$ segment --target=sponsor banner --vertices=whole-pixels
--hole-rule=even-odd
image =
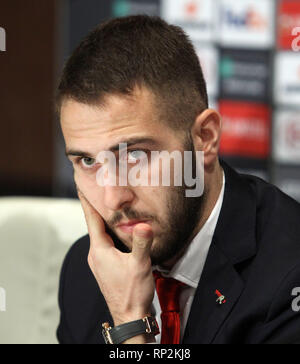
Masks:
[[[220,0],[220,39],[221,44],[227,47],[266,49],[271,48],[274,44],[275,14],[275,8],[276,2],[273,0],[245,0],[241,1],[233,0]]]
[[[273,167],[274,179],[274,184],[280,188],[284,192],[293,198],[300,202],[300,168],[295,166],[289,166],[277,164]]]
[[[222,98],[248,100],[250,101],[265,102],[269,101],[271,97],[271,52],[267,51],[263,51],[225,49],[221,50],[220,63],[220,93]]]
[[[218,67],[219,69],[218,51],[215,47],[207,45],[197,43],[195,46],[196,51],[199,57],[204,76],[207,86],[207,90],[209,97],[216,97],[218,94],[218,88],[219,82],[218,73],[219,75]]]
[[[287,110],[280,110],[275,113],[274,121],[273,134],[273,148],[274,160],[278,162],[293,164],[298,164],[300,168],[300,109],[295,111]]]
[[[159,15],[160,11],[160,5],[159,0],[112,0],[112,17],[119,17],[131,15],[144,14],[155,16]]]
[[[274,96],[276,103],[291,105],[300,106],[300,55],[295,52],[278,52],[275,57],[275,70],[274,75],[275,79],[274,84]]]
[[[161,16],[170,23],[180,26],[190,37],[192,41],[210,41],[214,40],[215,30],[215,23],[217,19],[216,14],[216,8],[218,9],[214,1],[210,0],[161,0]]]
[[[244,156],[252,158],[266,158],[269,156],[270,146],[270,109],[267,105],[255,103],[221,100],[219,103],[219,111],[222,117],[222,134],[220,146],[220,151],[223,155],[240,156]]]
[[[277,43],[279,48],[286,50],[292,50],[293,41],[295,40],[295,35],[293,35],[293,31],[296,27],[300,27],[300,1],[296,0],[282,0],[279,2],[278,19],[278,32]]]

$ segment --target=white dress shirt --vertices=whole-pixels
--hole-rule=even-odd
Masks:
[[[166,277],[171,277],[186,284],[181,293],[180,298],[180,311],[181,333],[181,341],[182,341],[187,322],[196,290],[201,276],[217,223],[222,205],[223,201],[225,185],[225,176],[223,171],[223,185],[220,194],[212,212],[208,219],[191,243],[184,254],[173,267],[171,271],[167,271],[158,266],[154,266],[153,269],[161,272]],[[156,290],[152,305],[152,314],[155,316],[161,331],[162,326],[160,317],[161,313],[161,309]],[[156,336],[156,343],[161,343],[161,334]]]

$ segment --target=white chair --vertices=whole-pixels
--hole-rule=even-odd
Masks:
[[[5,197],[0,199],[0,334],[0,344],[57,344],[56,331],[59,320],[58,295],[59,274],[63,260],[70,246],[79,238],[87,233],[87,228],[82,209],[79,201],[70,199],[30,198]]]

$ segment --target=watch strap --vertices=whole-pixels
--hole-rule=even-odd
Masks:
[[[158,335],[159,331],[158,325],[155,318],[147,316],[145,318],[120,325],[112,328],[110,327],[104,327],[103,331],[103,335],[106,343],[115,344],[120,344],[125,341],[133,337],[137,336],[141,334],[149,334]]]

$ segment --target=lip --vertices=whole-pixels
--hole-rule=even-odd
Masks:
[[[125,223],[118,224],[116,227],[120,229],[122,231],[126,233],[132,233],[134,228],[137,224],[144,223],[148,223],[151,221],[147,220],[131,220]]]

